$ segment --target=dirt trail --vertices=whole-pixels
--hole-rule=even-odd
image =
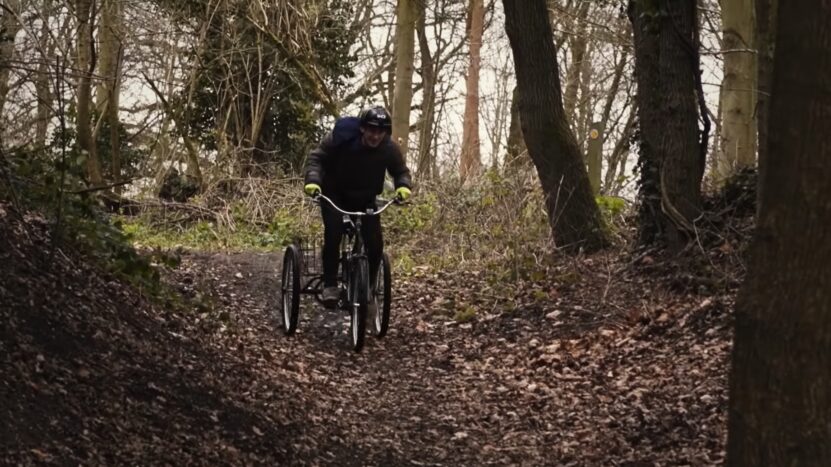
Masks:
[[[256,406],[263,416],[293,430],[283,440],[292,463],[344,465],[463,465],[502,464],[595,465],[712,464],[722,461],[725,432],[727,355],[729,351],[729,305],[717,299],[669,293],[653,283],[622,283],[610,293],[600,265],[588,266],[582,283],[553,290],[555,309],[492,310],[463,325],[431,310],[454,285],[441,276],[412,276],[394,281],[393,318],[388,336],[381,341],[369,337],[361,354],[348,351],[345,316],[324,310],[310,299],[303,302],[298,333],[290,338],[282,335],[276,320],[279,254],[189,254],[175,276],[186,294],[203,293],[212,297],[216,312],[228,323],[205,341],[248,367],[251,375],[235,387],[244,406]]]
[[[280,254],[185,253],[180,267],[163,275],[176,297],[166,305],[148,298],[145,290],[124,282],[72,249],[50,240],[51,226],[42,216],[21,214],[0,203],[0,465],[711,465],[723,462],[726,433],[727,371],[736,285],[732,249],[721,247],[707,252],[703,278],[679,261],[609,252],[588,257],[554,257],[538,279],[497,294],[483,272],[441,273],[424,266],[393,279],[393,312],[389,334],[381,341],[369,337],[362,354],[348,351],[345,316],[324,311],[310,299],[303,304],[298,334],[285,338],[274,315],[277,310]],[[461,311],[471,320],[461,324],[452,318]]]

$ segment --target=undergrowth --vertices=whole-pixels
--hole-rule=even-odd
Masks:
[[[99,195],[84,190],[82,157],[46,151],[41,153],[19,153],[5,159],[7,176],[15,181],[4,196],[11,198],[25,192],[22,203],[28,208],[45,213],[54,225],[54,240],[57,247],[79,250],[108,270],[159,297],[172,296],[161,283],[159,269],[177,266],[181,249],[279,252],[296,240],[321,242],[322,224],[318,208],[303,195],[299,179],[270,180],[253,178],[225,179],[214,183],[187,203],[161,201],[154,198],[128,201],[122,215],[110,216],[102,208]],[[561,257],[555,254],[543,197],[536,176],[525,172],[508,176],[491,170],[478,179],[462,185],[454,177],[419,183],[417,192],[406,205],[387,210],[382,218],[386,248],[392,258],[395,274],[474,274],[477,281],[484,280],[498,294],[510,294],[524,282],[540,282],[551,276]],[[597,197],[609,236],[624,238],[626,204],[619,198]],[[470,312],[462,310],[456,320],[470,319]]]
[[[417,192],[406,205],[387,210],[382,217],[386,250],[390,253],[396,273],[442,272],[463,274],[469,271],[481,271],[493,286],[513,287],[518,281],[541,281],[556,261],[543,196],[535,176],[528,174],[506,176],[490,170],[474,183],[462,185],[454,178],[419,183]],[[203,250],[251,250],[279,252],[287,245],[297,240],[321,242],[322,228],[319,211],[303,194],[300,180],[270,180],[250,178],[217,182],[188,204],[147,201],[138,204],[139,214],[122,219],[124,230],[135,243],[147,247],[166,249],[180,247]],[[620,198],[597,197],[609,236],[623,239],[626,231],[624,217],[627,206]]]
[[[179,259],[176,255],[156,249],[143,254],[137,251],[119,223],[106,214],[102,198],[94,191],[89,190],[82,176],[85,159],[57,140],[45,148],[34,150],[22,147],[0,155],[0,199],[11,203],[19,213],[36,213],[46,219],[50,226],[53,251],[72,252],[73,256],[80,256],[139,288],[150,297],[176,302],[176,296],[164,287],[160,279],[160,268],[178,266]]]
[[[546,278],[547,270],[557,261],[543,195],[535,176],[527,175],[506,176],[490,170],[476,183],[461,188],[456,180],[445,180],[427,185],[409,208],[396,212],[388,218],[389,241],[396,249],[396,264],[402,272],[426,267],[432,270],[449,272],[482,271],[491,284],[512,287],[519,281],[538,281]],[[625,202],[619,198],[597,197],[607,232],[622,243],[625,239]],[[408,229],[414,222],[411,217],[415,218],[419,229]]]
[[[315,207],[303,196],[297,180],[272,180],[249,178],[219,181],[210,186],[201,194],[192,198],[189,203],[174,203],[148,199],[135,201],[132,215],[121,217],[124,230],[134,243],[143,247],[164,249],[179,248],[213,251],[279,251],[296,240],[320,236],[322,229]]]

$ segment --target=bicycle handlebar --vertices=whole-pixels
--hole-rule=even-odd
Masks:
[[[386,203],[383,206],[371,212],[368,210],[364,212],[357,211],[353,212],[346,211],[337,206],[331,199],[321,193],[317,193],[312,199],[314,201],[319,203],[321,198],[325,201],[341,214],[346,215],[362,217],[367,216],[375,216],[379,215],[391,205],[400,203],[399,199],[395,198],[390,200],[378,199],[378,200]]]

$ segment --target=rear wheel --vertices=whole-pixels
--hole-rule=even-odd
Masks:
[[[391,274],[390,261],[388,256],[385,252],[382,258],[380,267],[378,271],[374,290],[373,299],[375,302],[375,314],[372,320],[373,334],[378,338],[384,337],[388,331],[391,305]]]
[[[290,245],[285,251],[283,260],[283,264],[281,278],[281,316],[283,332],[287,335],[293,335],[297,328],[299,312],[300,296],[300,283],[301,257],[299,248],[295,245]]]
[[[363,347],[366,330],[366,319],[368,304],[369,274],[367,262],[365,258],[360,258],[352,263],[352,270],[349,276],[350,280],[348,299],[349,297],[348,307],[350,314],[350,327],[349,331],[351,348],[358,353]]]

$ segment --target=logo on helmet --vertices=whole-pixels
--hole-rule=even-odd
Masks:
[[[361,112],[360,116],[361,126],[368,126],[379,127],[386,130],[391,129],[391,117],[388,111],[384,108],[380,106],[376,106],[365,109]]]

